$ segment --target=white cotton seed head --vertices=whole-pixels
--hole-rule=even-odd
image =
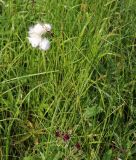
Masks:
[[[44,38],[45,39],[42,39],[39,45],[39,47],[40,49],[45,51],[49,49],[50,47],[50,43],[48,39]]]
[[[42,24],[39,23],[29,28],[29,36],[32,36],[33,34],[42,35],[45,31],[45,29]]]
[[[32,47],[37,48],[35,47],[40,47],[38,48],[45,51],[48,50],[50,47],[50,43],[48,39],[42,37],[43,34],[47,32],[50,32],[52,28],[50,24],[43,24],[39,23],[29,28],[29,33],[28,31],[29,36],[28,39],[32,46]]]
[[[31,37],[28,37],[28,39],[32,46],[33,47],[35,48],[38,47],[41,41],[41,37],[39,36],[35,36]]]
[[[50,32],[52,28],[50,24],[44,24],[43,26],[48,33],[49,30]]]

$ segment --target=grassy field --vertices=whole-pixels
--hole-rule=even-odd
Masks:
[[[136,0],[37,0],[35,4],[33,0],[0,0],[0,160],[136,160]],[[32,48],[27,39],[29,27],[38,22],[47,22],[53,25],[54,38],[49,36],[51,43],[51,47],[47,52]]]

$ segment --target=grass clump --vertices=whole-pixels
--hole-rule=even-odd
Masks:
[[[118,159],[133,160],[136,155],[135,146],[136,137],[135,133],[136,113],[135,105],[136,101],[136,78],[135,73],[136,69],[135,40],[136,31],[135,26],[136,21],[135,14],[135,10],[136,4],[135,0],[103,0],[91,1],[83,0],[57,1],[53,0],[49,1],[44,0],[42,1],[16,1],[9,0],[5,1],[0,1],[0,20],[1,24],[0,35],[1,42],[0,61],[0,78],[1,82],[0,89],[0,155],[1,159],[44,160],[44,159],[53,160],[67,159],[72,160],[76,159],[81,160],[113,160]],[[54,36],[51,40],[51,49],[45,52],[32,48],[29,44],[27,39],[29,26],[36,23],[37,21],[48,22],[53,25]]]

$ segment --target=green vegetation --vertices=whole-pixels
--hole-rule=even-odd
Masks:
[[[136,156],[136,63],[136,0],[37,0],[35,4],[33,0],[0,0],[0,84],[0,156],[1,160],[75,160],[118,160],[119,158],[123,160],[134,160]],[[51,48],[46,52],[31,47],[27,39],[29,27],[38,22],[46,22],[51,23],[53,27],[54,37],[49,37],[51,41]]]

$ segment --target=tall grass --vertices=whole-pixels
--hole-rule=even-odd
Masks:
[[[0,34],[1,47],[0,56],[0,154],[1,160],[21,159],[26,160],[58,160],[62,159],[69,160],[115,160],[119,158],[125,160],[134,160],[136,155],[136,135],[135,131],[136,115],[136,55],[135,51],[136,21],[136,0],[66,0],[57,1],[55,0],[40,0],[35,3],[31,0],[13,1],[15,0],[0,0],[0,21],[1,25]],[[53,27],[54,37],[49,37],[51,40],[51,47],[49,51],[45,52],[32,48],[27,39],[28,27],[40,21],[51,23]],[[65,134],[68,139],[63,139]],[[62,135],[55,135],[58,133]]]

